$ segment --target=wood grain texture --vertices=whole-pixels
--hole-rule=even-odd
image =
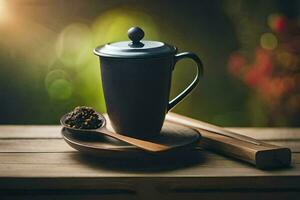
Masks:
[[[76,164],[80,163],[80,159],[76,159],[76,157],[84,156],[76,151],[71,151],[69,152],[50,152],[52,153],[46,152],[37,152],[33,153],[31,152],[11,153],[0,153],[1,164],[59,164],[63,163],[68,164]],[[241,165],[241,163],[235,160],[229,159],[221,155],[205,150],[201,149],[197,149],[196,151],[200,156],[204,157],[205,163],[202,163],[201,166],[210,165],[217,167],[220,166],[228,167],[232,165],[233,166],[240,166],[249,167],[249,165],[245,163]],[[293,153],[292,156],[293,166],[300,163],[300,153]],[[95,158],[96,161],[100,162],[103,159]],[[90,162],[93,162],[92,158]]]
[[[270,172],[257,169],[245,164],[232,160],[216,158],[215,156],[211,157],[199,155],[194,162],[190,161],[164,160],[147,159],[131,160],[107,160],[99,158],[92,158],[86,155],[82,155],[77,153],[54,153],[36,153],[33,155],[24,154],[23,156],[30,156],[29,158],[19,158],[23,155],[10,153],[10,155],[6,154],[1,154],[0,158],[2,159],[0,166],[0,177],[42,177],[117,177],[196,177],[204,179],[211,177],[218,177],[222,178],[227,177],[257,177],[255,176],[268,177],[276,176],[281,177],[299,175],[300,171],[300,167],[298,163],[294,163],[292,168]]]
[[[41,138],[62,138],[60,131],[61,129],[61,125],[0,125],[0,139],[29,138],[34,138],[32,139]],[[274,141],[278,140],[283,141],[288,141],[290,140],[295,141],[300,140],[300,128],[252,128],[228,127],[227,129],[231,130],[240,134],[255,138],[255,139],[268,141],[269,140]]]
[[[53,191],[41,191],[43,192],[37,191],[33,191],[19,192],[15,192],[12,194],[1,194],[1,199],[4,200],[22,200],[26,199],[35,200],[54,200],[52,199],[59,200],[80,200],[84,199],[85,200],[109,200],[113,199],[120,200],[130,200],[141,199],[135,195],[129,195],[126,193],[121,193],[118,191],[111,191],[110,194],[105,191],[97,190],[96,192],[90,191],[83,191],[77,190],[73,191],[71,190],[58,192],[61,194],[56,194],[59,193],[55,190]]]
[[[172,113],[170,113],[166,116],[166,120],[172,122],[188,126],[189,127],[193,127],[199,131],[202,135],[202,140],[198,143],[201,147],[238,159],[252,164],[259,168],[264,169],[270,168],[287,167],[291,164],[291,152],[290,148],[286,147],[276,146],[276,145],[260,141],[248,136],[242,135],[232,132],[228,132],[227,129],[213,125],[200,121]],[[297,149],[294,151],[298,151],[297,147],[293,145],[293,149]]]
[[[47,125],[1,125],[0,134],[0,139],[24,138],[34,138],[32,139],[41,138],[62,138],[61,133],[60,135],[61,126],[55,125],[45,126]]]
[[[115,199],[216,199],[220,198],[243,199],[298,199],[300,188],[300,129],[248,128],[230,128],[233,130],[244,135],[264,140],[271,144],[285,146],[292,149],[292,164],[290,168],[271,170],[261,170],[239,160],[213,153],[200,147],[196,148],[189,156],[181,157],[179,154],[176,158],[160,159],[147,158],[134,160],[122,159],[110,159],[85,155],[78,152],[69,147],[63,140],[60,134],[61,126],[0,126],[0,199]]]

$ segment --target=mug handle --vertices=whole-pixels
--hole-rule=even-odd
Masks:
[[[197,72],[196,76],[190,85],[185,89],[177,96],[168,103],[167,111],[169,111],[170,110],[182,100],[195,88],[199,81],[201,75],[202,77],[203,73],[203,66],[202,62],[199,57],[195,54],[191,52],[182,52],[184,53],[179,53],[174,56],[175,60],[174,66],[180,60],[184,58],[188,58],[194,60],[197,65]]]

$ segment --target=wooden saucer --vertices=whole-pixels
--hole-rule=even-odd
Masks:
[[[149,155],[150,154],[155,156],[156,154],[146,152],[134,146],[125,143],[107,136],[97,135],[84,136],[75,134],[64,128],[63,128],[61,132],[64,139],[70,146],[79,151],[100,156],[117,157],[132,157]],[[158,154],[168,154],[176,152],[189,150],[196,146],[201,137],[200,133],[194,129],[172,123],[173,122],[165,122],[162,129],[161,133],[154,138],[148,140],[159,144],[172,145],[172,150]]]

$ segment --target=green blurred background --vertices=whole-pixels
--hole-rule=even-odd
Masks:
[[[300,41],[298,35],[300,1],[292,0],[222,0],[182,1],[160,0],[154,1],[144,0],[15,0],[0,0],[0,124],[57,124],[60,116],[78,105],[92,106],[100,112],[105,112],[105,105],[102,92],[98,58],[93,55],[93,47],[113,41],[127,40],[127,31],[129,27],[137,25],[145,30],[145,39],[163,41],[177,46],[180,51],[193,51],[201,57],[205,66],[205,74],[196,90],[172,111],[198,119],[225,126],[299,126],[300,101],[298,69],[299,47],[294,43]],[[171,96],[175,96],[191,81],[194,73],[193,63],[189,61],[181,61],[174,72]],[[264,66],[272,66],[271,72],[261,73],[252,72],[251,69],[261,69],[260,63]],[[288,88],[287,83],[282,81],[286,76],[292,85],[292,89]],[[289,64],[281,64],[289,59]],[[276,91],[282,87],[281,93]]]

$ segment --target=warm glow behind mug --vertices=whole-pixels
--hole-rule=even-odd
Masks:
[[[144,36],[143,30],[138,27],[133,27],[128,30],[128,36],[131,41],[125,41],[107,44],[96,48],[93,52],[100,57],[102,83],[107,111],[113,127],[119,133],[135,137],[142,138],[152,137],[159,133],[162,127],[165,118],[165,114],[185,97],[196,87],[203,72],[203,66],[201,61],[197,55],[191,52],[177,53],[177,48],[162,42],[141,40]],[[188,58],[194,60],[197,65],[197,73],[195,78],[189,86],[175,98],[169,102],[172,72],[176,63],[182,58]]]

